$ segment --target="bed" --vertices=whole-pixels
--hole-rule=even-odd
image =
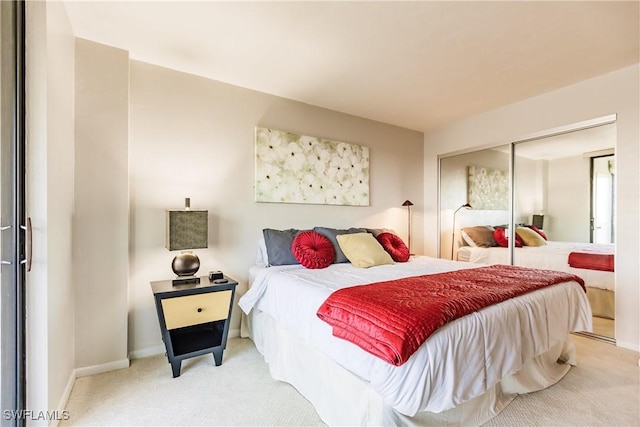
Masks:
[[[291,384],[312,403],[324,422],[333,425],[480,425],[496,415],[518,394],[543,389],[559,381],[576,361],[570,333],[574,331],[591,331],[591,311],[584,291],[576,281],[567,281],[508,300],[457,319],[436,330],[405,363],[395,366],[365,351],[350,342],[333,336],[331,327],[316,315],[319,308],[334,291],[365,284],[421,275],[477,268],[474,264],[426,257],[411,257],[409,261],[360,269],[349,263],[337,263],[321,269],[308,269],[300,265],[253,266],[250,271],[250,289],[238,302],[243,312],[242,335],[250,337],[268,364],[273,377]]]
[[[586,243],[547,241],[545,245],[539,246],[526,246],[515,248],[514,264],[526,267],[549,269],[568,272],[579,276],[584,280],[587,287],[587,296],[591,305],[594,316],[611,319],[615,319],[615,279],[613,271],[582,268],[575,268],[569,265],[568,261],[570,254],[585,254],[603,246]],[[457,253],[457,259],[461,261],[484,264],[504,264],[509,262],[509,249],[504,247],[494,247],[460,246]],[[609,245],[609,253],[613,253],[613,245]]]

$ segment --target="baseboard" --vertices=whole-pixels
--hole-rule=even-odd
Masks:
[[[83,377],[126,368],[128,368],[130,364],[129,358],[128,358],[117,361],[115,361],[99,365],[95,365],[76,369],[76,378],[80,378]]]
[[[616,339],[616,344],[619,348],[620,347],[638,352],[640,352],[640,345],[639,345],[635,343],[624,342],[617,340]]]
[[[111,362],[104,364],[91,366],[72,370],[70,374],[65,388],[59,402],[56,412],[55,411],[56,416],[52,418],[48,425],[51,427],[55,427],[59,424],[60,420],[64,420],[66,415],[66,407],[72,391],[76,379],[81,377],[93,375],[129,367],[129,359],[126,359],[118,361]]]
[[[160,343],[151,347],[143,348],[145,349],[131,351],[129,354],[129,359],[139,359],[165,353],[166,351],[164,344]]]
[[[158,344],[154,346],[130,352],[128,358],[121,360],[99,365],[95,365],[76,369],[71,372],[62,396],[58,405],[57,414],[64,416],[64,412],[74,385],[76,378],[84,377],[121,369],[128,368],[130,364],[130,359],[137,359],[165,353],[165,349],[164,344]],[[228,338],[240,337],[240,328],[237,329],[229,329]],[[54,418],[49,424],[50,427],[56,427],[61,419]]]
[[[75,369],[71,371],[71,372],[66,386],[62,395],[55,414],[58,415],[52,418],[48,425],[51,427],[55,427],[59,424],[60,420],[65,420],[69,414],[65,411],[68,401],[74,385],[77,373]]]

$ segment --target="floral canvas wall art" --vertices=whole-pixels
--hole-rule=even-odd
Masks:
[[[369,147],[302,135],[256,126],[255,139],[255,202],[320,204],[360,206],[369,206]]]
[[[508,203],[509,199],[508,194],[508,187],[507,172],[489,168],[476,166],[468,166],[468,202],[475,210],[504,210],[508,209]]]

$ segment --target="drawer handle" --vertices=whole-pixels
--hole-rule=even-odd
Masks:
[[[197,311],[199,313],[203,311],[203,309],[202,308],[198,308]]]

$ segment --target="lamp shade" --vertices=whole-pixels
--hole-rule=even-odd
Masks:
[[[539,215],[534,214],[532,217],[532,225],[539,229],[543,229],[544,227],[544,215],[541,214]]]
[[[411,201],[407,200],[405,200],[405,202],[403,202],[402,206],[408,207],[406,206],[412,206],[414,205]]]
[[[178,250],[184,250],[206,248],[208,247],[208,210],[166,210],[166,241],[165,246],[169,251]]]

